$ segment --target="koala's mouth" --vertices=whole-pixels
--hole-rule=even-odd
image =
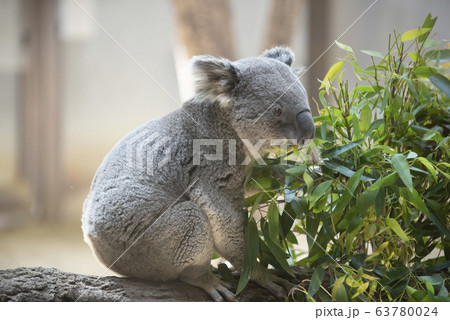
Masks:
[[[312,139],[308,138],[301,138],[303,139],[299,139],[297,142],[297,146],[300,147],[301,147],[309,143]]]

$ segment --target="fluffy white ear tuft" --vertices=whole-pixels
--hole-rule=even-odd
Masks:
[[[294,59],[294,55],[292,51],[287,47],[275,47],[273,48],[265,51],[262,55],[262,56],[278,60],[288,65],[290,67]]]
[[[293,70],[296,75],[300,78],[307,70],[306,68],[302,66],[297,66],[299,67],[294,67]]]
[[[221,58],[217,58],[210,56],[197,56],[192,59],[192,65],[195,82],[194,86],[196,95],[202,100],[207,99],[218,102],[225,107],[231,104],[231,95],[233,90],[239,81],[238,71],[231,61]]]

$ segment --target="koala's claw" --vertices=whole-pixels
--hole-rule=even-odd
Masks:
[[[227,301],[236,302],[238,301],[233,293],[227,289],[224,285],[217,283],[216,285],[205,290],[210,294],[214,301],[219,302],[225,301],[224,300],[224,296]]]
[[[252,280],[264,288],[268,290],[275,296],[280,299],[285,299],[287,295],[290,291],[295,285],[289,281],[272,274],[267,270],[258,264],[252,276]]]

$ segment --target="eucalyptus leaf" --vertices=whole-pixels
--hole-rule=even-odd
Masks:
[[[437,73],[429,78],[432,83],[440,90],[449,97],[450,97],[450,80],[443,75],[439,73]]]
[[[403,154],[396,154],[392,157],[391,162],[394,168],[402,180],[404,184],[408,187],[408,189],[412,192],[413,187],[412,178],[409,168],[408,162]]]
[[[383,59],[384,58],[383,54],[379,53],[381,52],[370,50],[362,50],[360,51],[368,55],[376,57]]]
[[[350,46],[343,44],[336,40],[335,42],[336,44],[337,45],[342,49],[348,52],[349,52],[353,53],[353,49]]]
[[[274,243],[278,243],[279,239],[279,211],[276,203],[273,199],[268,207],[267,216],[268,220],[269,232],[270,237]]]
[[[308,293],[312,296],[317,292],[321,285],[324,277],[324,270],[321,268],[316,268],[314,271],[313,275],[312,275],[308,290]]]
[[[319,90],[327,86],[338,74],[341,70],[343,66],[343,61],[339,61],[332,66],[327,73],[322,82],[322,84],[319,88]]]
[[[424,77],[428,78],[436,74],[437,72],[437,70],[435,68],[426,66],[420,66],[414,69],[414,71],[417,77]]]
[[[431,31],[431,28],[418,28],[420,29],[416,29],[405,32],[401,37],[401,41],[405,42],[411,40],[415,39]]]
[[[418,279],[423,280],[421,281],[427,282],[432,285],[437,285],[442,284],[444,280],[442,276],[439,274],[434,274],[436,275],[428,276],[419,276]]]
[[[245,247],[244,256],[243,269],[241,273],[240,279],[238,283],[236,294],[239,294],[246,286],[255,267],[259,249],[259,236],[258,231],[255,220],[252,218],[250,218],[245,231],[245,241],[246,245]]]
[[[395,232],[400,239],[406,243],[409,244],[410,242],[408,237],[396,220],[392,218],[387,218],[386,221],[386,225]]]

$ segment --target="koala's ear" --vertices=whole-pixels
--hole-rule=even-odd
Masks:
[[[231,61],[221,58],[217,58],[210,56],[197,56],[192,59],[192,65],[194,77],[196,78],[195,83],[195,94],[202,99],[207,99],[219,102],[221,105],[226,106],[230,104],[232,91],[238,83],[239,81],[238,71]]]
[[[294,55],[292,51],[287,47],[275,47],[273,48],[265,51],[262,55],[264,57],[275,59],[280,61],[288,65],[290,67],[294,59]]]

